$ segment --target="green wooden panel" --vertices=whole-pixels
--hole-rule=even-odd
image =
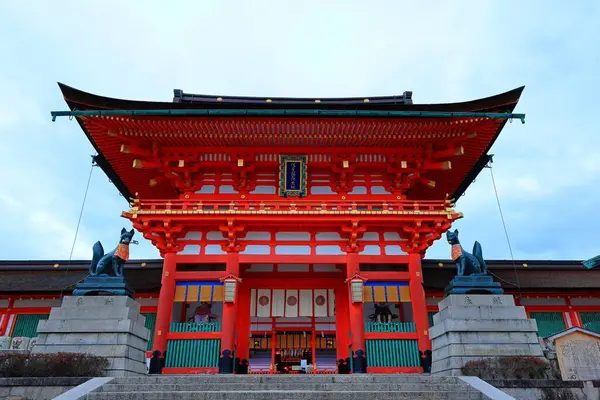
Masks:
[[[367,356],[367,364],[371,367],[419,367],[420,363],[417,340],[403,340],[381,339],[375,340],[366,340]]]
[[[438,312],[434,311],[432,312],[428,312],[428,318],[429,326],[432,327],[433,325],[433,316]]]
[[[181,323],[171,323],[170,332],[220,332],[221,327],[219,322],[201,323],[194,323],[185,322]]]
[[[365,331],[368,332],[416,332],[416,327],[414,323],[410,322],[393,322],[387,323],[371,322],[367,322],[365,326]]]
[[[600,312],[580,312],[579,314],[582,322],[583,328],[584,328],[597,333],[600,333]]]
[[[197,340],[169,340],[167,346],[167,353],[165,366],[169,368],[209,368],[218,367],[218,362],[220,350],[220,339],[199,339]]]
[[[538,336],[543,337],[549,336],[566,329],[566,328],[562,312],[530,312],[530,318],[535,319],[537,324],[538,330]]]
[[[150,330],[150,334],[147,347],[147,351],[152,351],[152,350],[154,335],[156,320],[156,314],[154,313],[142,313],[142,315],[146,318],[145,323],[145,327]]]
[[[27,337],[31,338],[37,336],[37,327],[40,320],[47,320],[49,316],[48,314],[19,314],[16,318],[12,332],[12,337]]]

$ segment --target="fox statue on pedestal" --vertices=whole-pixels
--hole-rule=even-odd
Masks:
[[[452,259],[455,263],[457,267],[457,276],[483,275],[487,275],[487,267],[482,255],[482,248],[479,242],[475,241],[472,254],[465,251],[460,244],[458,237],[459,232],[455,228],[454,232],[448,231],[446,235],[448,242],[452,247],[451,253]]]
[[[121,231],[120,240],[118,246],[112,251],[106,254],[100,241],[96,242],[93,246],[93,256],[89,271],[89,276],[111,276],[111,268],[112,270],[112,276],[119,277],[123,277],[123,270],[125,262],[129,259],[129,247],[130,243],[137,243],[131,239],[134,235],[134,230],[128,231],[124,228]]]

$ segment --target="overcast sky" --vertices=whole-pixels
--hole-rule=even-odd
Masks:
[[[50,111],[67,109],[56,84],[57,80],[86,91],[116,98],[171,101],[173,88],[196,93],[229,95],[329,97],[395,95],[411,89],[416,103],[458,102],[492,95],[527,85],[516,111],[527,114],[527,122],[507,124],[495,145],[493,170],[515,257],[525,259],[583,259],[600,254],[600,148],[598,116],[600,112],[600,1],[455,1],[451,2],[355,1],[138,1],[4,1],[0,1],[0,259],[68,259],[94,151],[76,122],[63,118],[51,123]],[[454,224],[468,250],[475,239],[481,242],[486,259],[511,258],[495,198],[489,170],[484,170],[456,205],[466,218]],[[111,248],[121,227],[131,227],[119,214],[129,206],[99,168],[94,171],[73,258],[90,258],[92,244],[98,239]],[[158,257],[158,252],[144,240],[132,250],[132,258]],[[448,258],[449,244],[439,240],[427,253],[427,257]]]

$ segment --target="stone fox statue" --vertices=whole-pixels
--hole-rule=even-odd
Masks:
[[[117,247],[111,252],[104,254],[104,250],[100,240],[93,245],[93,256],[89,272],[89,276],[109,276],[112,267],[112,275],[119,277],[123,276],[123,271],[124,263],[129,259],[129,246],[134,235],[134,230],[128,231],[124,228],[121,231],[120,241]]]
[[[465,251],[460,244],[458,237],[458,230],[454,230],[453,232],[449,231],[446,234],[448,242],[452,245],[452,258],[455,262],[457,267],[457,276],[482,275],[487,275],[487,267],[482,256],[482,248],[479,242],[475,241],[472,254]]]

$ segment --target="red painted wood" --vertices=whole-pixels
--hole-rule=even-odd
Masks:
[[[51,310],[51,307],[26,307],[20,308],[16,307],[18,308],[12,308],[13,313],[16,314],[49,314]]]
[[[172,253],[167,253],[164,258],[163,269],[159,299],[157,310],[157,316],[155,328],[155,335],[153,343],[154,350],[158,350],[162,353],[166,352],[167,340],[167,334],[169,331],[172,315],[172,311],[174,299],[175,287],[175,281],[176,263]]]
[[[276,279],[282,282],[299,279],[308,279],[315,280],[328,279],[333,278],[339,280],[345,278],[345,273],[340,271],[341,272],[267,272],[246,272],[241,274],[245,281],[249,279],[254,280],[260,279],[261,280],[265,279],[269,280]]]
[[[336,321],[336,341],[337,345],[336,350],[336,354],[337,360],[341,359],[345,360],[350,356],[349,351],[349,346],[350,344],[348,334],[350,330],[349,323],[349,304],[348,285],[338,286],[334,291],[336,300],[335,304],[336,308],[335,323]]]
[[[239,295],[239,283],[237,287],[236,299],[234,303],[224,302],[223,305],[222,328],[221,347],[221,355],[224,350],[229,350],[233,357],[234,347],[234,334],[238,307]],[[227,254],[226,275],[230,274],[236,277],[239,277],[239,253],[232,251]]]
[[[295,279],[295,280],[275,278],[244,278],[242,281],[252,288],[275,289],[283,289],[287,288],[292,289],[331,289],[339,286],[343,284],[343,279],[339,278],[329,278]]]
[[[157,313],[158,306],[141,306],[140,308],[140,312],[143,313]]]
[[[349,312],[349,317],[351,337],[350,341],[354,352],[358,350],[366,351],[364,331],[364,311],[362,302],[356,303],[351,300],[350,296],[348,296]],[[355,273],[359,273],[359,267],[357,254],[352,252],[347,254],[347,275],[348,279],[352,278]]]
[[[426,299],[423,284],[423,280],[421,264],[421,255],[416,253],[410,253],[409,270],[411,277],[409,284],[411,293],[411,302],[413,310],[413,316],[416,327],[417,335],[419,343],[419,350],[423,351],[427,350],[431,350],[431,343],[428,332],[429,328]]]
[[[57,299],[61,297],[57,294],[55,293],[39,294],[41,293],[33,293],[31,294],[21,295],[17,296],[13,295],[0,295],[0,299],[6,300],[5,299],[11,300],[9,299],[20,300],[48,300]]]
[[[404,272],[382,271],[380,272],[360,272],[360,275],[369,281],[410,281],[410,272]]]
[[[1,325],[0,323],[0,336],[5,336],[8,334],[6,333],[7,329],[9,320],[12,313],[11,312],[15,299],[13,298],[9,298],[8,306],[6,310],[6,312]]]
[[[250,293],[250,289],[247,284],[243,282],[244,283],[239,284],[238,297],[238,317],[236,320],[236,337],[235,341],[237,347],[235,356],[240,358],[240,360],[249,359],[249,348],[250,326],[251,319],[250,314],[250,306],[251,302]]]
[[[192,162],[182,168],[175,166],[165,169],[163,181],[154,187],[148,185],[149,180],[157,177],[156,169],[131,168],[134,159],[144,159],[145,163],[163,166],[162,160],[120,152],[124,138],[131,145],[147,149],[147,135],[152,135],[152,140],[160,150],[162,157],[169,156],[169,149],[182,146],[193,153],[190,161],[202,153],[221,154],[218,158],[209,161],[208,169],[215,170],[218,165],[234,172],[234,161],[223,160],[221,147],[225,139],[227,146],[260,149],[265,145],[264,132],[268,132],[268,138],[280,154],[282,148],[290,146],[306,147],[306,154],[327,152],[334,162],[338,154],[360,154],[364,152],[365,138],[370,137],[368,145],[371,153],[381,153],[384,148],[396,150],[396,154],[422,157],[423,152],[413,150],[423,146],[425,140],[440,149],[449,147],[459,140],[463,140],[465,156],[458,157],[449,171],[427,171],[423,168],[434,167],[430,161],[416,172],[430,172],[437,179],[437,187],[416,186],[411,194],[417,198],[443,198],[448,193],[452,193],[472,168],[479,154],[483,153],[494,139],[503,121],[499,119],[461,118],[432,119],[428,118],[291,118],[229,117],[224,118],[188,117],[145,117],[141,119],[134,117],[111,119],[103,117],[87,117],[83,122],[87,130],[110,163],[132,192],[139,192],[142,197],[158,197],[171,198],[177,196],[177,190],[185,186],[183,172],[194,174]],[[261,167],[276,171],[276,161],[256,162]],[[176,132],[185,130],[184,134],[173,136],[162,135],[166,131]],[[367,169],[377,165],[383,171],[386,164],[371,162]],[[173,170],[183,175],[170,175],[166,172]],[[478,132],[468,140],[463,139],[474,132]],[[119,132],[119,135],[109,135],[108,131]],[[336,128],[335,133],[330,130],[334,123]],[[414,135],[415,128],[419,130],[420,135]],[[361,131],[360,135],[355,134],[357,129]]]
[[[194,271],[189,272],[187,271],[183,272],[179,271],[175,273],[175,281],[217,281],[222,278],[226,277],[226,271],[198,271],[194,272]]]

